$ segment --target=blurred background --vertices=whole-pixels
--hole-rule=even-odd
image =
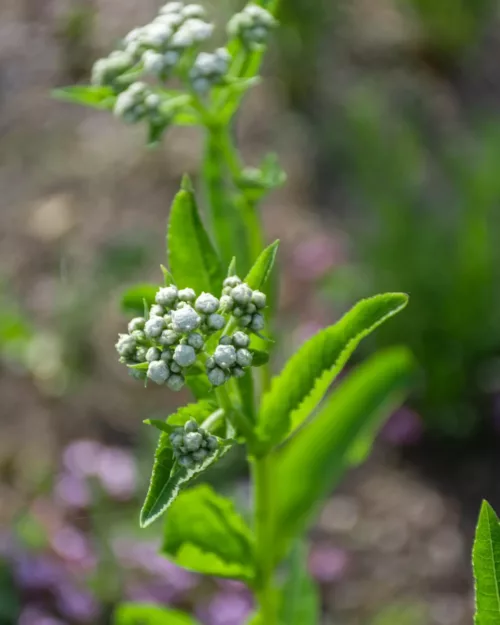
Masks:
[[[251,93],[238,120],[238,134],[245,160],[254,165],[267,150],[277,151],[290,182],[267,201],[263,213],[268,239],[278,236],[284,241],[280,259],[282,339],[276,365],[321,326],[335,321],[357,298],[385,290],[409,292],[412,304],[357,352],[357,360],[384,345],[406,343],[423,367],[419,387],[385,427],[368,462],[351,473],[328,502],[311,536],[310,570],[322,588],[325,625],[464,625],[472,623],[471,539],[482,496],[500,507],[500,135],[500,1],[488,0],[282,0],[281,29],[266,61],[264,83]],[[138,511],[146,488],[156,436],[142,425],[143,418],[166,415],[188,398],[135,385],[118,364],[113,345],[126,320],[118,305],[121,289],[137,280],[160,281],[168,207],[184,171],[197,175],[201,142],[197,131],[170,131],[160,150],[146,150],[141,129],[125,127],[110,116],[50,100],[51,88],[87,80],[91,65],[131,28],[150,19],[159,6],[155,0],[0,0],[0,417],[0,625],[105,625],[116,603],[124,598],[159,602],[192,610],[205,625],[241,625],[251,609],[251,598],[238,584],[198,578],[155,556],[161,526],[138,530]],[[242,459],[234,456],[210,475],[217,486],[248,507],[248,488]],[[209,5],[221,20],[237,6],[229,0]]]

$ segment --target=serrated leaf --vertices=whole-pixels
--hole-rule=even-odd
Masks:
[[[498,517],[488,502],[483,501],[476,532],[473,550],[473,564],[475,583],[475,594],[476,602],[475,625],[498,625],[500,621],[500,523]]]
[[[219,495],[208,485],[201,485],[181,493],[169,510],[166,520],[162,552],[180,566],[204,574],[237,579],[248,582],[255,578],[254,553],[251,532],[244,521],[236,511],[231,501]]]
[[[174,413],[167,417],[166,421],[169,425],[176,426],[182,426],[191,419],[195,419],[200,426],[205,419],[218,409],[218,406],[215,400],[202,400],[196,403],[192,403],[180,408]]]
[[[274,265],[280,241],[276,240],[266,248],[261,253],[245,278],[245,282],[254,290],[262,289],[268,279]]]
[[[116,94],[110,87],[90,86],[85,86],[75,85],[56,89],[52,91],[52,95],[56,99],[78,104],[102,110],[112,110],[116,99]]]
[[[224,277],[220,260],[210,241],[199,215],[195,197],[189,181],[183,181],[183,187],[177,194],[171,208],[167,237],[169,266],[179,288],[191,287],[198,293],[204,291],[215,293],[220,291]]]
[[[402,401],[409,390],[414,372],[414,360],[406,349],[397,348],[374,356],[348,376],[330,396],[313,420],[303,428],[272,456],[274,467],[274,499],[275,511],[273,521],[274,550],[277,560],[286,553],[291,543],[302,533],[318,505],[336,484],[349,463],[349,453],[358,438],[382,423]]]
[[[155,296],[159,288],[157,285],[142,283],[131,286],[121,294],[121,307],[123,311],[141,315],[144,313],[144,302],[145,300],[149,307],[155,303]]]
[[[292,554],[289,571],[282,590],[281,623],[288,625],[318,625],[320,618],[319,593],[317,588],[307,569],[307,549],[300,541],[295,547]]]
[[[198,622],[189,615],[179,611],[166,608],[154,604],[126,603],[117,607],[113,616],[113,625],[198,625]]]
[[[272,380],[271,387],[263,398],[257,433],[266,447],[278,444],[286,436],[300,427],[318,405],[322,398],[361,340],[388,319],[403,309],[408,301],[407,295],[400,293],[388,293],[363,300],[351,309],[338,323],[321,331],[304,344],[289,360],[280,374]]]
[[[143,421],[145,424],[150,425],[160,431],[169,435],[173,433],[178,426],[171,425],[164,421],[157,419],[150,418]]]

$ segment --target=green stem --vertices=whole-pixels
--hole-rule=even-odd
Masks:
[[[272,497],[272,457],[268,455],[264,457],[254,459],[253,464],[255,520],[256,554],[258,570],[257,593],[263,623],[267,625],[277,625],[277,616],[273,578],[274,566],[274,556],[273,549],[274,537]]]
[[[215,394],[220,407],[223,409],[228,420],[232,423],[236,430],[244,436],[250,446],[253,443],[255,438],[252,425],[247,419],[243,413],[234,406],[225,384],[216,388],[215,389]]]

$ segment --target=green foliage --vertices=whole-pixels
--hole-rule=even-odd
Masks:
[[[148,284],[137,284],[126,289],[121,296],[121,306],[123,311],[140,315],[144,314],[144,303],[145,301],[149,307],[155,303],[155,296],[158,289],[158,285]]]
[[[211,243],[200,218],[196,201],[190,181],[186,178],[183,183],[183,187],[176,196],[172,205],[170,214],[167,238],[167,246],[169,265],[179,288],[192,287],[198,294],[204,291],[215,293],[220,292],[224,276],[219,258]]]
[[[283,624],[290,625],[317,625],[320,621],[320,615],[319,592],[307,569],[307,551],[304,545],[299,542],[293,550],[288,575],[282,590],[282,597],[281,620]]]
[[[477,527],[473,551],[473,565],[474,569],[476,604],[475,625],[495,625],[500,622],[500,522],[491,506],[484,500],[481,510]]]
[[[255,576],[255,570],[253,546],[253,538],[249,529],[234,508],[232,502],[217,494],[208,485],[201,485],[181,493],[167,514],[162,552],[179,565],[194,571],[210,575],[239,579],[251,583]]]
[[[275,553],[281,557],[294,539],[302,532],[321,501],[336,484],[346,468],[350,450],[360,435],[380,424],[401,402],[410,388],[414,372],[414,362],[406,350],[395,349],[373,357],[343,381],[310,423],[299,431],[285,446],[276,453],[273,460],[275,469],[274,486],[275,497],[274,501],[275,511],[273,517],[275,541]]]
[[[60,88],[53,91],[52,94],[56,99],[102,110],[112,110],[116,100],[115,92],[110,87],[92,86],[85,86],[72,86]]]
[[[113,625],[197,625],[197,621],[185,613],[151,604],[126,603],[119,606],[115,611],[113,618]]]
[[[368,299],[359,303],[336,324],[320,332],[302,346],[294,356],[289,360],[280,374],[273,379],[270,391],[263,397],[259,420],[258,433],[262,441],[268,445],[279,443],[286,435],[295,430],[306,420],[318,404],[360,341],[381,324],[406,306],[408,297],[403,294],[385,294]]]
[[[279,245],[279,239],[265,249],[259,256],[245,278],[245,281],[251,289],[261,290],[268,280],[274,265]]]

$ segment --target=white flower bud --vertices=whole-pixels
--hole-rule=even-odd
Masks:
[[[179,299],[184,302],[191,302],[195,300],[196,298],[196,294],[194,290],[190,288],[186,288],[179,291],[178,294]]]
[[[178,460],[179,464],[183,467],[187,469],[189,469],[194,468],[195,464],[195,462],[191,456],[181,456]]]
[[[159,76],[165,69],[165,65],[164,56],[158,52],[149,49],[145,51],[142,57],[143,62],[145,71],[155,76]]]
[[[204,346],[204,342],[205,344],[204,338],[198,333],[190,333],[187,338],[187,343],[196,350],[201,350]]]
[[[206,14],[204,7],[198,4],[189,4],[184,7],[181,11],[181,15],[185,18],[204,18]]]
[[[157,384],[161,385],[165,383],[169,377],[170,373],[166,363],[161,360],[157,361],[154,361],[150,363],[148,368],[147,375],[151,380]]]
[[[189,19],[182,25],[181,29],[186,29],[190,32],[192,37],[193,43],[201,43],[205,41],[210,38],[213,32],[214,28],[213,24],[208,23],[202,20],[195,18]]]
[[[230,296],[232,291],[232,287],[224,287],[222,291],[223,295]]]
[[[133,330],[130,334],[136,341],[137,342],[145,341],[146,339],[145,333],[141,330]]]
[[[194,39],[193,34],[190,29],[182,26],[173,36],[171,40],[171,47],[178,49],[182,49],[190,47],[194,44]]]
[[[179,427],[176,431],[171,434],[170,433],[169,439],[171,443],[174,448],[179,446],[182,445],[184,439],[182,431]]]
[[[160,8],[159,12],[162,14],[176,13],[182,11],[182,10],[184,6],[182,2],[173,1],[167,3]]]
[[[136,330],[142,330],[144,327],[145,323],[145,319],[142,317],[136,317],[131,320],[128,325],[128,329],[130,333]]]
[[[167,381],[167,385],[170,389],[174,391],[178,391],[182,389],[185,383],[184,379],[181,375],[175,374],[174,374],[169,377]]]
[[[152,305],[149,312],[150,314],[150,318],[153,317],[157,316],[162,317],[165,315],[165,309],[161,306],[157,304],[153,304],[155,305]]]
[[[164,55],[164,62],[167,67],[171,67],[175,66],[178,62],[180,58],[180,54],[177,51],[173,50],[168,50]]]
[[[207,450],[203,449],[199,449],[199,450],[192,453],[192,457],[196,462],[200,463],[204,461],[208,456],[209,454]]]
[[[151,362],[159,360],[161,356],[161,354],[160,350],[155,347],[150,347],[152,348],[149,348],[146,354],[146,360],[147,362]]]
[[[233,316],[236,317],[242,317],[244,313],[243,309],[239,307],[235,307],[232,312]]]
[[[135,358],[137,362],[141,363],[146,361],[146,357],[148,350],[149,349],[143,346],[139,346],[136,351]]]
[[[191,84],[194,91],[199,94],[203,94],[207,93],[210,89],[211,85],[211,81],[206,78],[197,78],[193,80]]]
[[[144,380],[146,377],[146,372],[136,369],[129,369],[129,375],[135,379],[140,380]]]
[[[252,298],[252,302],[258,309],[262,309],[265,308],[267,299],[266,295],[262,292],[257,290],[253,291]]]
[[[208,357],[205,363],[206,368],[209,369],[213,369],[216,365],[215,361],[213,357]]]
[[[263,330],[265,326],[265,320],[264,316],[258,313],[253,315],[250,326],[252,330],[253,330],[257,332]]]
[[[245,372],[242,368],[235,366],[231,371],[232,375],[236,378],[240,378],[244,377],[245,373]]]
[[[157,48],[160,48],[166,44],[173,33],[172,29],[167,24],[160,22],[153,22],[144,28],[141,34],[140,39],[143,44]]]
[[[188,452],[193,452],[197,451],[200,449],[203,438],[201,432],[191,432],[184,435],[184,445]]]
[[[218,345],[214,353],[214,358],[217,365],[222,368],[229,368],[236,363],[236,352],[235,348],[231,345]]]
[[[243,307],[247,306],[250,302],[252,297],[252,291],[249,286],[243,283],[233,288],[231,292],[231,295],[233,299],[238,305]]]
[[[174,30],[176,28],[182,23],[184,18],[178,13],[166,13],[164,14],[160,14],[152,21],[155,23],[159,23],[164,24]]]
[[[235,347],[240,348],[247,348],[250,342],[250,339],[247,334],[241,331],[238,331],[233,334],[232,338],[232,342]]]
[[[180,366],[175,362],[170,362],[169,367],[171,372],[176,374],[181,373],[182,370]]]
[[[223,370],[217,367],[215,367],[208,372],[207,376],[209,380],[213,386],[220,386],[224,384],[226,380],[226,376]]]
[[[171,286],[160,288],[156,294],[155,299],[156,303],[168,307],[172,307],[177,301],[178,296],[178,292],[177,287]]]
[[[164,350],[161,354],[161,360],[162,360],[167,363],[171,361],[173,357],[172,352],[169,350]]]
[[[135,339],[131,336],[127,334],[120,334],[117,342],[115,345],[117,351],[120,356],[125,358],[133,356],[135,353],[136,347],[136,343]]]
[[[253,314],[257,311],[257,307],[252,303],[251,303],[247,305],[245,310],[246,314]]]
[[[184,427],[184,431],[187,432],[197,432],[198,430],[198,425],[195,419],[191,418],[185,423]]]
[[[159,339],[159,343],[164,346],[170,346],[176,344],[180,338],[178,334],[172,330],[168,329],[162,332]]]
[[[192,365],[196,360],[196,353],[192,346],[186,345],[178,345],[175,349],[173,358],[178,365],[182,367],[188,367]]]
[[[251,324],[252,320],[252,315],[246,314],[239,318],[239,323],[241,327],[247,327]]]
[[[191,332],[199,327],[201,319],[194,309],[190,305],[183,308],[172,313],[172,323],[174,330],[184,333]]]
[[[195,303],[195,309],[199,312],[206,314],[214,313],[218,310],[219,306],[219,300],[214,296],[212,294],[203,292],[197,299]]]
[[[222,345],[232,345],[233,341],[232,342],[232,337],[231,337],[227,335],[223,335],[219,340],[219,344]]]
[[[221,310],[226,311],[231,311],[234,306],[234,302],[231,296],[227,295],[223,295],[220,299],[220,306]]]
[[[220,330],[224,327],[226,322],[224,317],[221,315],[216,313],[212,313],[208,318],[207,323],[209,328],[213,330]]]
[[[230,276],[225,279],[223,283],[224,288],[225,287],[229,287],[233,288],[237,286],[242,283],[242,281],[239,277],[234,275],[235,276]]]
[[[240,367],[249,367],[252,363],[253,357],[251,352],[245,348],[239,348],[236,353],[236,361]]]
[[[165,320],[161,317],[153,317],[146,322],[144,331],[147,337],[151,339],[151,338],[155,338],[160,336],[165,327]]]
[[[218,448],[219,444],[219,443],[216,437],[212,435],[209,435],[207,439],[207,449],[212,452],[216,450]]]

